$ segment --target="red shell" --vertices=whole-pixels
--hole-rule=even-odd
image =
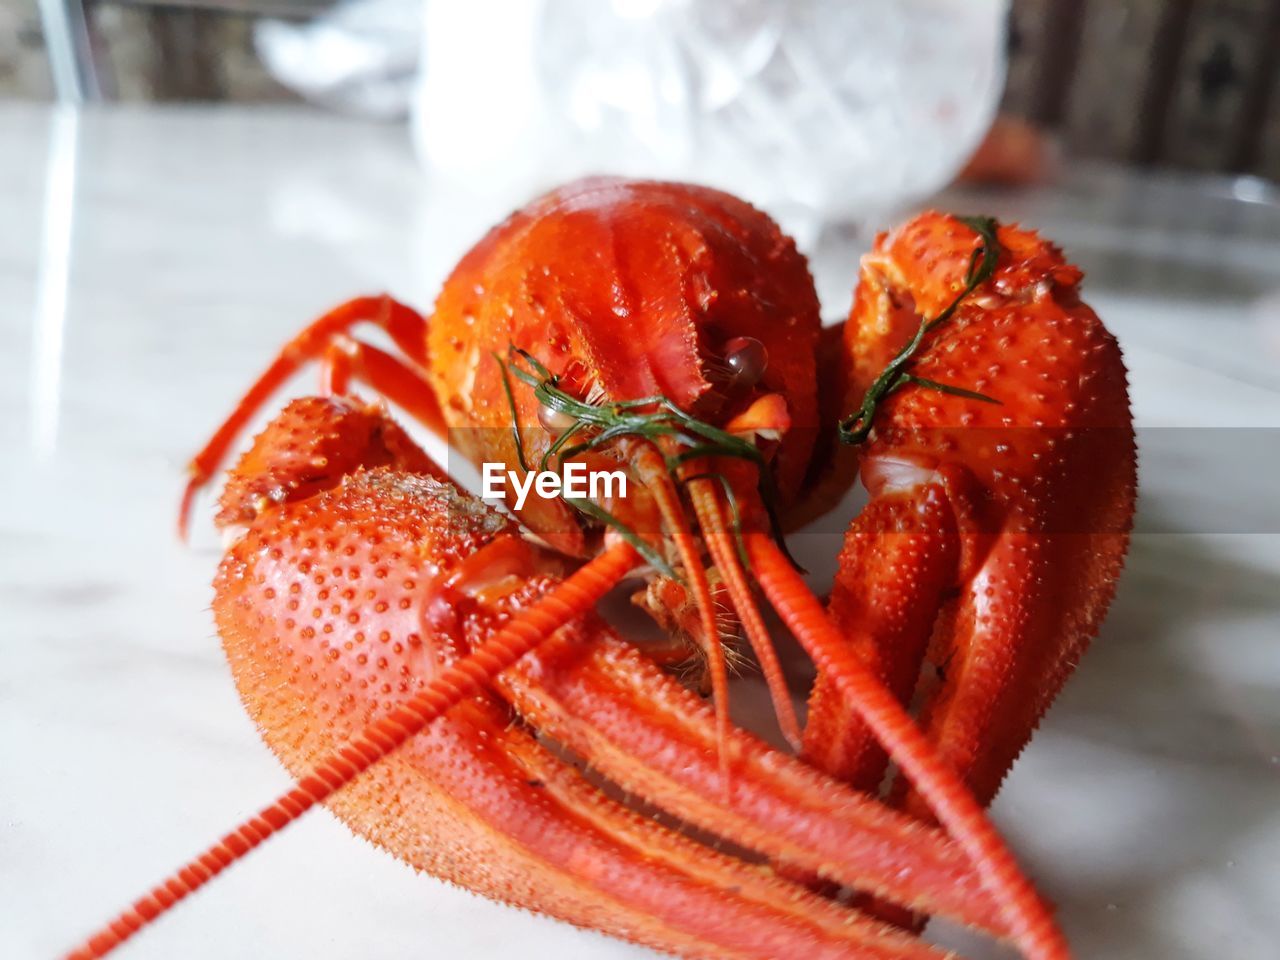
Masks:
[[[707,188],[681,184],[599,178],[573,183],[538,199],[489,232],[459,263],[438,298],[428,337],[432,379],[457,445],[475,461],[498,461],[516,469],[510,410],[493,354],[506,358],[510,344],[529,351],[581,398],[628,401],[660,393],[706,421],[722,424],[765,392],[784,396],[792,426],[780,445],[774,467],[783,498],[799,490],[817,429],[816,347],[820,326],[818,301],[805,259],[768,216],[732,196]],[[721,389],[728,374],[721,364],[725,342],[745,335],[763,342],[769,363],[756,390],[729,398]],[[538,532],[576,527],[562,503],[540,503],[521,518]],[[537,403],[528,387],[517,383],[515,392],[520,424],[534,450],[546,440],[538,430]]]

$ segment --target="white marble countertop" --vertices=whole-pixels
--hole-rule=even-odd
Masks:
[[[206,509],[191,548],[178,544],[172,527],[183,462],[278,343],[322,308],[356,293],[386,290],[427,305],[443,270],[495,212],[434,190],[415,165],[403,131],[296,111],[114,109],[56,121],[44,108],[0,104],[0,957],[51,957],[287,783],[241,710],[206,610],[217,550]],[[1143,447],[1140,530],[1107,627],[1000,796],[995,815],[1060,912],[1081,958],[1271,958],[1280,932],[1280,450],[1280,207],[1253,185],[1206,192],[1192,181],[1140,179],[1097,169],[1072,173],[1063,186],[1014,196],[953,194],[938,202],[1025,219],[1061,242],[1090,272],[1086,293],[1125,344]],[[325,812],[309,816],[130,946],[129,957],[643,957],[648,953],[478,899],[413,871],[353,837]],[[830,231],[814,259],[831,314],[846,304],[858,242]]]

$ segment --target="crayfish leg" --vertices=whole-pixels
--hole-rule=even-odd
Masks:
[[[785,555],[769,536],[752,531],[746,535],[748,553],[763,591],[823,674],[827,674],[845,699],[848,708],[857,712],[928,805],[934,816],[968,854],[989,892],[995,897],[1019,948],[1032,960],[1060,960],[1070,955],[1067,944],[1052,916],[976,799],[899,702],[848,644]]]
[[[321,389],[326,396],[344,396],[350,394],[350,385],[353,380],[370,385],[384,398],[395,404],[438,436],[444,436],[445,429],[437,400],[421,369],[377,347],[343,334],[336,334],[327,347],[321,361]]]
[[[931,661],[945,665],[945,676],[932,689],[921,706],[921,723],[950,766],[959,772],[980,802],[989,805],[1014,762],[1097,631],[1113,591],[1128,539],[1122,534],[1006,532],[997,539],[977,570],[962,584],[959,599],[944,612],[929,655]],[[916,816],[928,816],[914,793],[905,805]],[[896,784],[894,800],[901,803],[908,785]]]
[[[366,357],[357,352],[344,366],[378,390],[411,401],[407,408],[431,430],[443,434],[445,424],[433,391],[425,377],[427,320],[415,311],[387,296],[355,298],[340,305],[309,324],[282,347],[274,360],[243,395],[234,408],[188,465],[189,480],[184,490],[179,511],[178,527],[180,536],[185,538],[191,506],[197,493],[213,477],[252,418],[281,386],[307,362],[324,359],[334,341],[360,323],[371,323],[383,329],[408,359],[407,365],[380,351]],[[421,387],[418,393],[407,387],[405,380],[420,377]]]
[[[532,725],[583,759],[611,783],[705,835],[717,837],[789,868],[797,868],[840,885],[872,891],[889,901],[938,914],[1003,937],[1009,931],[961,850],[935,829],[926,827],[735,728],[730,737],[733,789],[726,791],[711,714],[704,702],[602,626],[590,645],[551,645],[536,651],[500,678],[499,689]]]
[[[944,488],[934,483],[909,491],[885,492],[874,498],[851,525],[844,542],[828,607],[828,613],[851,647],[896,698],[905,705],[912,700],[942,599],[955,586],[959,553],[956,525]],[[851,710],[830,675],[820,674],[811,695],[804,739],[804,758],[839,779],[875,795],[885,774],[888,756],[855,710]]]
[[[637,465],[658,507],[667,534],[674,543],[683,566],[697,614],[699,627],[697,635],[701,643],[711,684],[712,699],[716,715],[717,750],[727,783],[730,763],[728,744],[730,728],[728,667],[713,595],[697,543],[686,521],[675,485],[659,453],[651,446],[643,443],[637,453]]]
[[[746,578],[726,516],[727,508],[723,491],[708,478],[693,479],[689,485],[691,497],[702,533],[717,567],[721,572],[736,614],[742,625],[758,661],[768,689],[781,732],[794,749],[799,749],[802,742],[800,726],[777,652]]]

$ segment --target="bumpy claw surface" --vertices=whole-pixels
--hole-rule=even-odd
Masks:
[[[982,802],[987,804],[1101,623],[1123,563],[1135,501],[1136,456],[1123,362],[1116,341],[1079,296],[1080,272],[1033,232],[1002,225],[997,233],[1001,253],[994,274],[963,300],[952,318],[927,335],[909,369],[918,378],[982,393],[994,404],[914,384],[894,392],[878,412],[873,439],[861,457],[862,477],[874,499],[849,529],[831,602],[831,614],[905,704],[921,695],[925,728]],[[927,214],[880,238],[864,262],[852,312],[845,328],[849,390],[845,409],[856,409],[863,393],[922,322],[941,313],[960,291],[981,239],[970,227],[947,215]],[[878,786],[885,770],[884,755],[821,680],[814,694],[805,750],[811,760],[870,791]],[[902,802],[906,791],[900,782],[893,793]]]
[[[503,676],[498,690],[455,709],[334,797],[330,804],[353,828],[412,864],[493,897],[690,957],[933,957],[934,949],[742,860],[722,854],[615,803],[533,734],[553,737],[597,771],[679,819],[766,855],[906,903],[1000,931],[1003,926],[964,858],[949,840],[841,787],[740,732],[734,734],[735,784],[730,798],[715,758],[715,729],[710,709],[591,616]],[[512,539],[515,530],[496,513],[435,478],[385,468],[357,469],[327,490],[260,515],[228,552],[216,582],[215,615],[241,694],[272,748],[297,776],[407,697],[558,580],[564,562]],[[286,424],[311,402],[298,400],[282,419]],[[280,442],[268,430],[258,447]]]

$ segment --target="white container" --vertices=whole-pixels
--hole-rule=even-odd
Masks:
[[[832,220],[866,220],[926,195],[948,182],[975,148],[993,117],[1004,77],[1003,49],[1009,0],[491,0],[481,3],[426,0],[423,70],[414,108],[414,141],[433,178],[492,209],[515,206],[535,192],[575,176],[597,172],[693,180],[728,189],[771,211],[793,229]]]

